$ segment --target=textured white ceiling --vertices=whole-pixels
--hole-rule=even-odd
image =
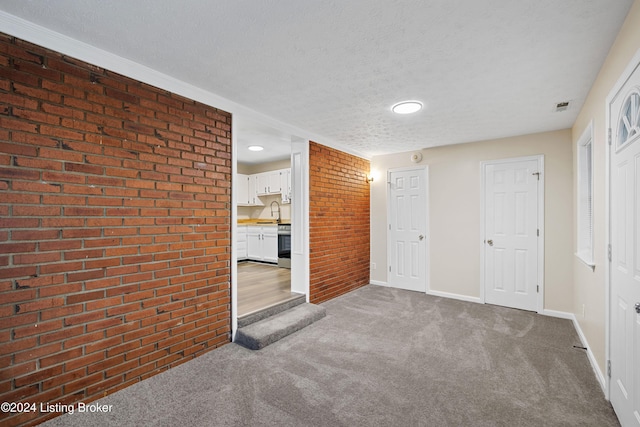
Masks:
[[[236,121],[235,131],[237,134],[237,158],[238,162],[248,164],[255,164],[266,163],[290,158],[291,152],[291,135],[282,131],[251,120],[241,119]],[[260,152],[254,152],[247,149],[252,145],[259,145],[265,149]]]
[[[75,0],[0,0],[1,10],[146,66],[226,98],[261,113],[369,156],[380,154],[566,128],[571,127],[633,0],[276,0],[131,0],[97,1]],[[391,105],[406,98],[423,101],[427,108],[412,116],[396,116],[389,111]],[[571,99],[570,109],[561,113],[554,112],[555,103]]]

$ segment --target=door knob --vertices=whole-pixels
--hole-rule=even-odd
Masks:
[[[424,235],[419,235],[419,239],[421,242],[424,238]]]
[[[488,245],[493,246],[493,240],[487,240],[487,244],[490,244]]]
[[[635,310],[639,315],[640,313],[640,302],[639,302],[635,304]]]

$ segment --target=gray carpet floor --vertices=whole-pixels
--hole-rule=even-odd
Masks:
[[[571,322],[507,308],[470,303],[370,285],[323,304],[327,311],[327,317],[259,351],[252,351],[232,343],[98,401],[114,407],[108,414],[67,414],[47,422],[47,426],[481,426],[618,426],[618,421],[597,382],[584,350],[574,349],[580,342]]]

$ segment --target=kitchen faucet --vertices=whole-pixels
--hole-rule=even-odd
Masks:
[[[273,207],[274,202],[277,206],[277,215],[278,213],[277,219],[277,223],[280,223],[281,218],[280,217],[281,213],[280,212],[280,206],[278,202],[277,201],[273,201],[270,206],[271,210],[271,216],[273,217],[274,212]]]

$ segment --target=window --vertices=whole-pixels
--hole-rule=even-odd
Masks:
[[[620,121],[618,125],[619,132],[617,142],[619,148],[626,144],[640,134],[640,93],[637,88],[635,88],[628,96],[624,103],[620,117]]]
[[[594,268],[593,253],[593,158],[592,154],[593,140],[593,127],[591,122],[577,142],[577,168],[578,172],[577,183],[577,201],[578,213],[577,224],[578,228],[577,255],[580,259],[590,267]]]

